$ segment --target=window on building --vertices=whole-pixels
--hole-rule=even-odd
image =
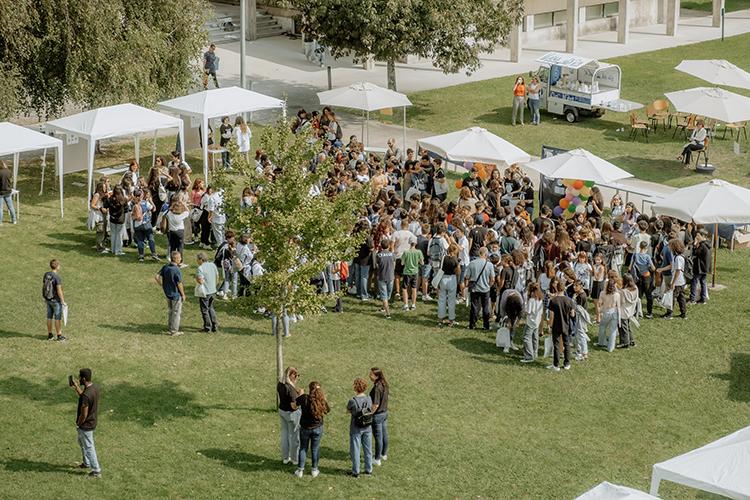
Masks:
[[[566,23],[567,19],[567,11],[565,10],[559,10],[561,11],[556,11],[552,13],[553,21],[553,25],[556,26],[561,25]]]
[[[553,12],[543,13],[534,15],[534,29],[546,28],[553,26]]]
[[[604,5],[602,4],[596,4],[598,5],[593,5],[585,7],[586,21],[589,21],[599,19],[603,17]]]
[[[619,9],[618,2],[612,2],[603,4],[603,17],[613,17],[618,15]],[[622,0],[625,1],[627,0]]]

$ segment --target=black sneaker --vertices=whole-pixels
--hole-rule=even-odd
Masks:
[[[359,476],[359,474],[354,473],[354,472],[350,470],[346,472],[346,475],[353,478],[358,478]]]
[[[54,335],[52,333],[48,333],[47,341],[48,340],[54,340]]]
[[[90,479],[97,479],[101,478],[101,472],[98,472],[92,471],[86,476]]]
[[[56,340],[60,342],[64,342],[68,340],[67,337],[66,337],[62,335],[58,335]]]

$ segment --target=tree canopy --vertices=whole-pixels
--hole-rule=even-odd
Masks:
[[[34,111],[43,118],[57,114],[68,104],[90,107],[123,102],[152,105],[160,99],[187,92],[199,69],[196,62],[206,41],[206,33],[203,25],[207,17],[207,2],[192,0],[17,0],[12,2],[0,2],[0,119],[6,119],[16,113]]]
[[[395,88],[395,61],[411,54],[432,59],[437,67],[448,73],[462,71],[472,72],[480,67],[480,54],[492,51],[497,43],[506,43],[512,27],[520,23],[523,11],[523,0],[363,0],[356,2],[345,0],[293,0],[293,4],[302,14],[303,31],[330,49],[334,58],[349,54],[361,59],[372,56],[377,60],[388,62],[389,88]]]

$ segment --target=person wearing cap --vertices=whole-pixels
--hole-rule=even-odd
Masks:
[[[81,368],[79,372],[79,380],[77,384],[70,376],[70,385],[78,396],[78,402],[76,422],[78,437],[78,443],[81,449],[83,461],[75,466],[80,469],[90,469],[89,478],[101,478],[101,468],[97,456],[94,440],[94,431],[97,425],[99,398],[99,388],[92,383],[92,372],[90,368]]]

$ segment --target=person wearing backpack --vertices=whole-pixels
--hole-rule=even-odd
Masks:
[[[63,307],[67,307],[64,298],[63,289],[62,285],[63,281],[59,274],[60,266],[60,262],[56,259],[52,259],[49,264],[51,270],[44,274],[43,281],[42,295],[46,302],[47,310],[47,320],[48,340],[56,339],[52,332],[53,323],[57,341],[67,341],[66,337],[62,335],[62,313]]]
[[[348,401],[347,412],[351,415],[349,449],[353,469],[346,474],[354,478],[360,477],[360,447],[364,454],[364,474],[372,475],[372,427],[373,417],[371,397],[365,393],[368,385],[364,378],[358,377],[353,382],[354,397]]]

